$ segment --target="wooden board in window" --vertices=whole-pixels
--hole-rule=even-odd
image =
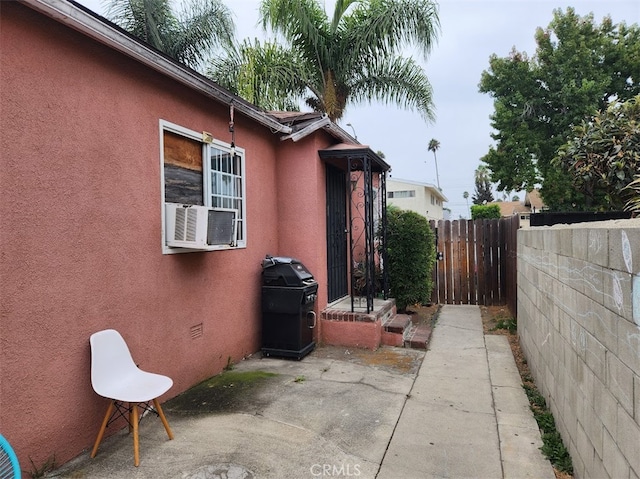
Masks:
[[[164,149],[165,202],[203,205],[202,143],[168,131],[163,131]]]

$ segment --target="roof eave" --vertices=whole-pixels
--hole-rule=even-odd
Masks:
[[[290,140],[297,142],[313,133],[321,128],[326,128],[331,121],[328,117],[324,117],[311,123],[305,127],[299,130],[289,134],[281,137],[281,141]]]
[[[277,121],[250,104],[220,87],[191,69],[159,54],[151,48],[143,43],[122,33],[100,17],[85,10],[65,0],[20,0],[20,2],[41,13],[111,48],[132,58],[148,67],[173,79],[192,89],[226,105],[234,105],[235,111],[248,117],[276,132],[291,133],[291,128]]]
[[[318,130],[323,129],[341,142],[352,144],[358,144],[357,140],[350,135],[326,116],[323,117],[301,129],[280,138],[282,141],[289,140],[296,142],[308,136]]]

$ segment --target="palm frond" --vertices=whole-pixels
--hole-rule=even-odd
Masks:
[[[229,89],[243,98],[266,110],[299,110],[299,102],[304,96],[307,83],[304,64],[295,52],[272,42],[260,43],[256,38],[253,43],[247,40],[237,47],[227,49],[227,53],[225,57],[213,59],[206,74],[215,81]]]
[[[284,38],[291,42],[305,38],[312,39],[318,36],[321,30],[327,30],[328,22],[327,16],[316,0],[263,0],[260,9],[261,20],[264,28],[270,27],[274,31],[282,34]]]
[[[241,61],[239,53],[233,46],[225,50],[225,54],[214,57],[210,59],[209,64],[206,70],[205,75],[223,87],[229,90],[234,94],[238,94],[238,73],[240,69]]]
[[[213,47],[220,45],[227,45],[231,43],[235,29],[230,10],[219,0],[194,0],[184,5],[180,15],[176,15],[171,9],[170,0],[110,0],[107,9],[107,18],[142,40],[159,50],[196,69],[208,55]]]
[[[215,46],[220,46],[224,47],[232,44],[235,30],[231,12],[220,0],[192,0],[191,2],[183,5],[183,9],[178,18],[179,22],[172,40],[171,49],[167,53],[182,62],[195,68]]]
[[[337,31],[341,20],[343,16],[352,4],[361,2],[358,0],[337,0],[335,5],[332,23],[331,26],[331,32],[334,33]]]
[[[412,59],[401,57],[371,59],[366,69],[358,75],[349,86],[353,102],[370,102],[374,99],[386,104],[392,103],[413,111],[418,111],[426,121],[431,122],[435,121],[435,112],[432,95],[432,87],[423,69]]]
[[[157,49],[164,52],[165,48],[164,31],[171,28],[171,23],[175,22],[168,0],[111,0],[106,9],[106,17],[126,30],[130,33],[148,43]]]
[[[361,52],[368,51],[379,54],[388,55],[399,53],[400,49],[408,45],[412,45],[418,47],[426,58],[429,54],[437,40],[440,29],[437,3],[427,0],[371,0],[368,2],[359,4],[350,15],[346,15],[343,19],[345,24],[344,29],[348,37],[347,41],[355,51]]]

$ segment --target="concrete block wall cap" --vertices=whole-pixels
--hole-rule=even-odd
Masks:
[[[598,228],[609,229],[619,229],[628,228],[626,229],[640,228],[640,217],[638,218],[624,219],[590,222],[567,224],[566,223],[549,226],[536,227],[536,228],[555,229],[555,230],[562,229],[594,229]]]

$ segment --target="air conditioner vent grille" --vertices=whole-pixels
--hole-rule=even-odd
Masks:
[[[197,212],[195,209],[187,208],[178,208],[175,212],[175,230],[174,239],[177,241],[195,241],[197,236]]]
[[[174,239],[177,241],[182,241],[183,239],[185,229],[186,217],[186,209],[178,209],[175,213],[175,228]]]
[[[235,211],[222,211],[210,210],[208,213],[209,217],[208,226],[208,237],[207,244],[214,245],[228,244],[233,241],[235,230],[234,226],[235,216]]]
[[[195,241],[197,236],[197,217],[198,213],[196,209],[190,208],[191,209],[186,209],[187,213],[187,218],[186,241]]]

